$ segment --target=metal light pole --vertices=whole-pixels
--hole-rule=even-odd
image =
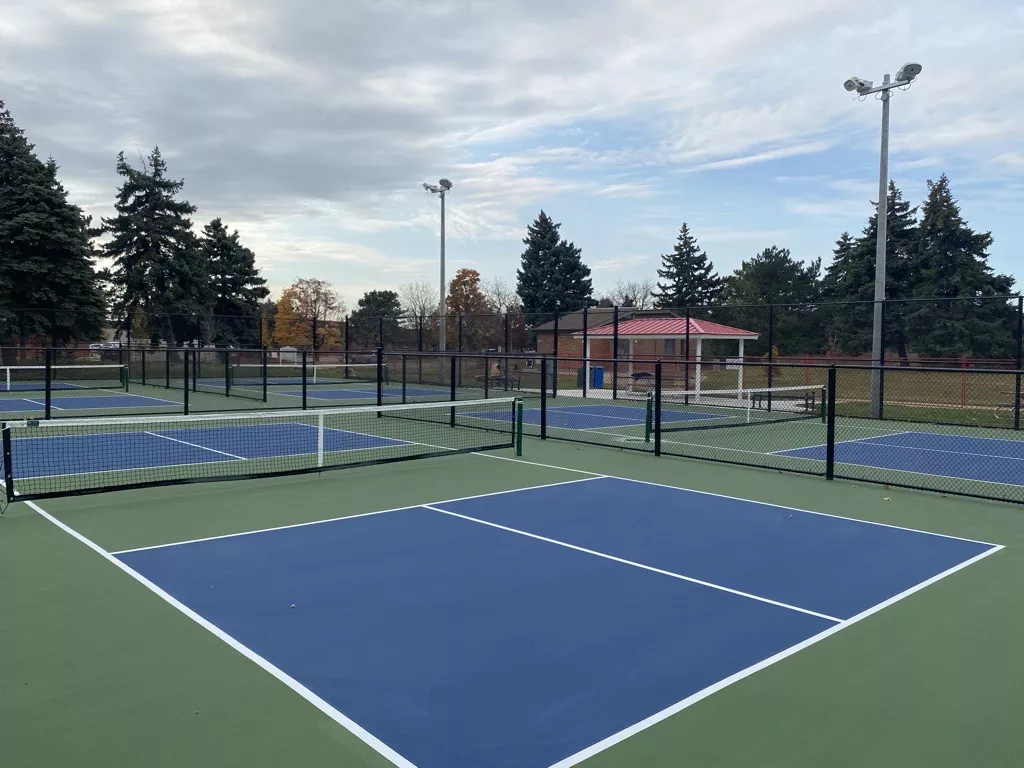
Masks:
[[[922,70],[921,64],[911,62],[906,64],[897,72],[895,81],[891,83],[889,74],[884,75],[883,84],[876,87],[872,82],[856,77],[849,78],[844,84],[845,89],[862,97],[877,93],[882,103],[882,116],[878,197],[876,223],[877,232],[872,337],[872,366],[882,366],[884,361],[883,316],[884,310],[886,275],[887,199],[890,98],[892,89],[909,86]],[[875,367],[871,372],[870,409],[872,418],[882,418],[882,382],[881,371]]]
[[[423,188],[428,192],[439,196],[441,201],[440,259],[440,290],[439,313],[439,340],[438,351],[442,357],[446,350],[446,293],[445,268],[446,224],[446,195],[453,187],[452,182],[446,178],[441,178],[437,185],[423,183]],[[440,363],[443,367],[443,357]]]

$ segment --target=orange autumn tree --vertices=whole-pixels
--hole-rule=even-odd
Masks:
[[[500,343],[501,329],[500,318],[491,300],[481,289],[481,276],[476,269],[464,268],[457,271],[449,284],[447,303],[448,320],[446,324],[446,333],[452,346],[458,344],[459,316],[462,316],[462,346],[465,351],[482,351],[494,347]]]
[[[278,302],[274,320],[273,342],[275,346],[293,346],[318,351],[325,348],[336,348],[342,345],[341,318],[345,310],[344,304],[329,282],[313,278],[301,278],[283,292]]]

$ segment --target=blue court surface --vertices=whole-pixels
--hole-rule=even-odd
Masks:
[[[994,545],[621,479],[601,477],[323,522],[115,553],[119,559],[288,677],[293,688],[328,703],[328,712],[402,765],[436,768],[471,766],[530,768],[570,763],[686,706],[730,678],[778,660],[938,578],[996,551]]]
[[[848,464],[952,478],[1013,485],[1024,485],[1024,440],[995,439],[946,434],[907,431],[894,434],[836,442],[835,461],[839,464]],[[777,452],[780,455],[825,461],[825,446],[813,446]]]
[[[181,409],[181,402],[130,394],[110,395],[78,396],[63,396],[51,398],[51,407],[53,411],[72,410],[114,410],[130,408],[150,408],[174,406]],[[38,412],[45,408],[44,396],[25,398],[0,398],[0,412]]]
[[[69,464],[77,469],[76,474],[84,474],[232,461],[243,462],[249,460],[318,454],[318,429],[308,424],[284,421],[271,424],[204,427],[173,429],[17,438],[11,447],[14,476],[26,479],[69,474]],[[335,452],[374,449],[411,444],[405,441],[354,432],[327,428],[324,432],[324,452]]]
[[[646,405],[641,403],[617,405],[595,403],[591,404],[564,406],[548,406],[547,427],[578,429],[606,429],[616,427],[643,427],[646,421]],[[662,423],[720,419],[723,415],[708,412],[673,410],[662,410]],[[523,412],[523,423],[536,426],[541,425],[541,408],[525,408]],[[479,418],[496,418],[493,413],[470,414]]]

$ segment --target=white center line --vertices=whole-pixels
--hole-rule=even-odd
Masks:
[[[198,444],[163,435],[156,432],[146,431],[145,434],[161,438],[204,450],[212,452],[240,460],[247,460],[247,458]]]
[[[424,503],[422,507],[447,515],[517,534],[634,567],[739,596],[830,621],[836,623],[841,623],[843,619],[727,587],[629,560],[517,529],[454,512]]]

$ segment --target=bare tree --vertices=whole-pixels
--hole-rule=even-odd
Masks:
[[[399,286],[400,302],[404,313],[413,318],[432,315],[437,311],[439,303],[439,296],[436,286],[424,281],[406,283]]]
[[[501,313],[506,313],[512,308],[518,306],[520,302],[516,289],[508,281],[501,277],[495,277],[482,282],[483,293],[488,297],[496,312]]]
[[[610,297],[615,305],[627,307],[634,307],[640,309],[647,309],[653,306],[652,291],[657,287],[655,280],[648,278],[634,280],[617,280]]]

